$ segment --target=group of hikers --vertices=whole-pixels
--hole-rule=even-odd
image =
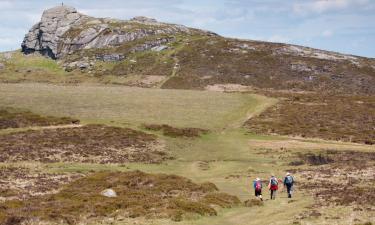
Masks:
[[[273,174],[269,180],[268,188],[270,191],[270,196],[273,201],[276,197],[276,193],[279,188],[279,183],[282,182],[284,186],[287,190],[288,198],[292,198],[293,187],[294,183],[294,179],[292,175],[288,172],[285,177],[283,181],[278,179],[277,179]],[[260,178],[256,178],[253,182],[253,186],[255,191],[255,196],[261,200],[262,202],[263,200],[262,193],[262,189],[263,187],[262,182]]]

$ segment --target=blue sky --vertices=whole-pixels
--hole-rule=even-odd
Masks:
[[[161,21],[182,24],[189,26],[213,31],[221,35],[231,37],[297,44],[311,47],[364,56],[375,58],[375,0],[103,0],[65,0],[64,4],[76,7],[78,11],[92,16],[103,17],[111,17],[125,19],[141,15],[155,18]],[[0,51],[14,50],[19,48],[25,33],[39,20],[44,9],[61,4],[61,0],[0,0]]]

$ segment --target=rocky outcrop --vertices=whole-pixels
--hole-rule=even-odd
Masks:
[[[131,51],[132,52],[137,52],[149,50],[157,51],[161,51],[166,49],[168,47],[163,44],[165,44],[174,41],[174,38],[157,38],[156,40],[148,41],[140,45],[138,45],[132,48]]]
[[[98,60],[106,62],[117,62],[122,60],[126,58],[125,57],[123,54],[105,54],[101,55],[97,55],[96,58]]]
[[[26,54],[37,52],[54,59],[58,59],[82,49],[103,48],[108,48],[117,47],[124,43],[133,41],[151,36],[164,35],[173,35],[179,33],[188,33],[197,32],[197,30],[188,28],[184,26],[171,24],[161,23],[154,19],[143,17],[136,17],[130,20],[100,19],[91,17],[78,13],[76,9],[68,6],[59,6],[45,11],[42,16],[41,21],[32,27],[28,34],[26,35],[22,44],[22,51]],[[154,47],[157,52],[166,48],[159,45],[167,43],[161,40],[160,43],[146,43],[142,48],[148,50]],[[204,33],[209,33],[204,31],[198,31]],[[107,60],[107,57],[102,58]]]
[[[33,26],[27,35],[26,35],[22,44],[22,51],[27,54],[35,52],[39,52],[44,55],[56,59],[59,55],[58,48],[58,44],[61,40],[66,32],[73,26],[81,23],[82,20],[87,17],[77,12],[74,8],[66,6],[59,6],[48,10],[44,11],[40,22]]]

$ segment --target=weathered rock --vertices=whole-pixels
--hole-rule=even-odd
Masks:
[[[117,193],[112,189],[105,189],[107,190],[103,190],[101,193],[101,195],[109,198],[113,198],[117,197]]]
[[[77,65],[78,68],[82,69],[86,69],[90,67],[90,63],[86,62],[78,62]]]
[[[56,59],[59,54],[58,47],[58,43],[62,40],[63,36],[74,24],[79,24],[83,19],[87,17],[77,12],[74,8],[66,6],[59,6],[48,10],[44,11],[40,22],[33,26],[27,35],[26,35],[22,44],[22,51],[27,54],[32,53],[36,51],[46,56]]]
[[[5,65],[2,63],[0,63],[0,71],[5,69]]]
[[[163,45],[157,46],[156,46],[150,49],[153,51],[159,52],[164,50],[168,49],[168,46]]]
[[[173,38],[159,38],[159,39],[151,41],[146,41],[145,43],[136,46],[131,49],[131,52],[137,52],[149,50],[160,51],[165,49],[169,47],[162,45],[168,43],[174,40]]]
[[[131,21],[141,22],[142,23],[155,23],[159,22],[155,19],[142,16],[138,16],[133,18],[132,17]]]
[[[122,54],[106,54],[102,55],[97,55],[96,58],[98,60],[106,62],[116,62],[121,61],[125,59],[125,56]]]
[[[97,19],[78,13],[74,8],[67,6],[59,6],[54,8],[46,10],[43,14],[40,22],[33,26],[25,37],[22,46],[22,51],[26,54],[37,52],[54,59],[58,59],[82,49],[103,48],[116,47],[124,43],[133,41],[154,35],[162,35],[164,34],[171,35],[179,33],[189,33],[194,31],[184,26],[157,22],[155,19],[144,17],[135,17],[129,21],[109,19]],[[146,43],[142,46],[137,46],[134,51],[139,51],[148,50],[167,42],[167,39],[158,40],[154,43]],[[109,57],[109,61],[113,61],[114,57]],[[199,32],[195,28],[194,32]],[[205,31],[199,31],[205,33]]]

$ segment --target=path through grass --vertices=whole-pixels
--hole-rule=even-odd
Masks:
[[[59,116],[70,116],[79,119],[85,123],[104,123],[116,126],[129,126],[141,129],[142,123],[166,124],[179,127],[197,127],[210,129],[211,132],[195,139],[177,138],[166,137],[156,132],[165,142],[167,150],[175,159],[158,164],[128,163],[124,164],[51,163],[47,164],[34,163],[16,163],[12,165],[31,167],[35,166],[40,167],[49,172],[80,172],[85,173],[104,170],[117,171],[124,171],[141,170],[146,172],[175,174],[187,177],[196,182],[202,182],[209,181],[215,183],[221,191],[238,196],[242,201],[253,198],[253,191],[251,187],[251,181],[256,177],[267,179],[272,173],[281,178],[289,168],[287,159],[280,158],[283,153],[277,145],[289,144],[294,145],[295,142],[289,142],[290,137],[270,136],[262,136],[250,134],[239,126],[247,117],[259,113],[275,102],[275,100],[257,95],[195,91],[148,89],[106,86],[57,86],[41,84],[0,84],[0,105],[25,108],[40,114]],[[243,207],[221,210],[217,217],[200,217],[178,223],[167,220],[146,220],[141,218],[118,221],[115,225],[126,224],[177,224],[181,225],[228,224],[244,225],[253,224],[292,224],[300,213],[311,210],[313,199],[302,192],[297,191],[293,202],[289,202],[284,193],[280,193],[276,201],[267,200],[264,206],[248,208]],[[319,150],[320,140],[303,140],[304,144],[298,143],[291,151],[305,151],[313,149]],[[335,142],[322,142],[323,148],[339,149],[344,148],[350,148],[351,144]],[[318,223],[316,218],[308,218],[300,224],[318,224],[323,221],[321,217]],[[359,145],[352,145],[358,150],[370,150]],[[340,224],[351,224],[344,220],[339,220]],[[270,148],[273,154],[265,154]],[[268,193],[265,189],[264,194],[268,199]]]

